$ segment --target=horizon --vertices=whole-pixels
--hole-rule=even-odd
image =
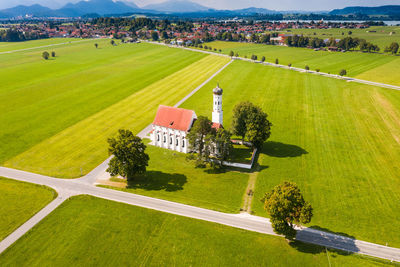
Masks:
[[[339,0],[334,2],[327,0],[310,0],[300,3],[296,0],[282,0],[278,2],[275,2],[263,0],[221,0],[217,1],[211,0],[192,0],[190,1],[210,8],[221,10],[233,10],[253,7],[262,8],[279,11],[329,11],[335,9],[339,9],[352,6],[363,6],[368,7],[390,5],[400,5],[400,0],[386,0],[382,1],[370,0]],[[18,5],[24,5],[28,6],[37,4],[54,9],[60,8],[68,3],[76,3],[82,0],[10,0],[5,3],[0,1],[0,9],[12,8]],[[141,8],[150,4],[158,4],[167,1],[161,0],[121,0],[119,1],[134,3]]]

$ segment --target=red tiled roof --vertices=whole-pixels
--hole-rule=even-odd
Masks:
[[[213,128],[215,128],[217,130],[224,127],[222,126],[224,125],[217,123],[213,122],[212,127]]]
[[[177,108],[160,105],[157,112],[156,116],[153,122],[154,125],[165,127],[178,130],[184,131],[188,131],[191,126],[192,120],[194,116],[194,111],[180,108]]]

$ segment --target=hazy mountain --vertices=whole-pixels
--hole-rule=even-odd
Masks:
[[[196,3],[190,1],[178,0],[170,0],[168,1],[156,4],[151,4],[144,7],[142,8],[148,10],[152,10],[160,12],[173,13],[187,13],[202,12],[210,10],[211,8],[206,7]]]
[[[330,12],[329,13],[329,14],[334,15],[346,15],[353,14],[374,15],[400,15],[400,5],[385,5],[387,6],[371,7],[366,7],[358,6],[348,7],[341,9],[336,9]]]
[[[262,8],[250,7],[249,8],[234,10],[232,11],[235,13],[246,15],[249,14],[275,14],[280,13],[280,12],[272,10]]]
[[[0,11],[3,15],[3,16],[10,17],[15,17],[19,16],[32,15],[40,17],[45,16],[52,16],[56,15],[56,12],[50,8],[44,7],[38,4],[37,4],[29,6],[19,5],[15,7],[6,9]]]
[[[96,13],[100,15],[111,14],[118,14],[134,12],[140,9],[136,6],[128,5],[123,2],[119,1],[115,2],[111,0],[90,0],[88,1],[81,1],[75,4],[69,3],[57,11],[57,12],[66,16],[72,17],[81,16],[85,14],[92,13]]]

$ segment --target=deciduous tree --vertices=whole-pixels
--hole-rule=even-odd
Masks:
[[[48,60],[50,55],[48,55],[50,54],[46,51],[42,53],[42,57],[46,60]]]
[[[265,210],[269,213],[273,229],[275,233],[283,235],[288,239],[294,239],[296,236],[296,230],[294,229],[294,225],[302,224],[306,224],[310,222],[313,215],[313,210],[310,203],[306,202],[298,187],[295,183],[285,181],[279,185],[278,185],[270,192],[265,194],[263,200]]]
[[[109,148],[109,154],[114,156],[110,161],[109,166],[107,170],[112,176],[116,175],[120,175],[128,179],[128,180],[133,179],[136,175],[145,173],[146,169],[148,165],[149,157],[145,152],[146,146],[139,137],[135,136],[132,132],[128,130],[120,129],[119,134],[116,138],[108,138]]]

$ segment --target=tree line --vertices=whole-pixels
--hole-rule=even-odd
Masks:
[[[47,38],[48,38],[48,35],[41,33],[41,34],[34,32],[24,32],[11,28],[12,29],[0,30],[0,41],[3,42],[15,42],[40,39]]]

